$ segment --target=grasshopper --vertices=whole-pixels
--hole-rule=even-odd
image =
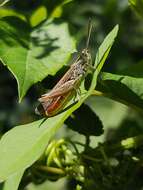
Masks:
[[[42,115],[48,117],[54,116],[61,112],[65,107],[65,106],[71,99],[77,95],[80,85],[83,80],[86,76],[89,71],[93,69],[92,65],[92,61],[91,56],[89,49],[89,43],[92,27],[91,21],[89,21],[88,28],[88,33],[87,37],[86,46],[81,52],[77,58],[74,62],[70,67],[69,69],[55,86],[51,91],[47,93],[42,95],[38,100],[39,100],[40,104],[35,110],[37,114]]]

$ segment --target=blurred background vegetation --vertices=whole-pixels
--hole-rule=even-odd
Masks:
[[[68,23],[71,34],[76,38],[77,44],[77,49],[79,50],[84,47],[87,33],[86,28],[89,18],[93,19],[94,28],[91,39],[91,49],[92,53],[96,51],[106,35],[116,24],[120,24],[120,29],[118,37],[109,57],[103,69],[105,71],[113,73],[119,73],[131,65],[139,63],[143,60],[143,5],[142,1],[112,0],[70,0],[64,1],[60,0],[56,1],[44,0],[27,0],[23,1],[17,0],[10,0],[6,5],[0,8],[0,17],[15,15],[23,19],[26,19],[34,27],[41,22],[50,17],[61,20]],[[30,122],[40,118],[34,114],[34,110],[37,103],[37,99],[41,94],[45,88],[51,88],[63,73],[62,69],[54,76],[49,76],[40,83],[36,84],[32,87],[30,89],[25,97],[19,105],[18,101],[17,84],[15,79],[5,66],[0,63],[0,135],[2,135],[14,126]],[[103,124],[105,134],[93,139],[92,143],[94,147],[99,142],[103,142],[104,140],[115,141],[125,138],[137,135],[143,132],[143,120],[141,115],[134,110],[126,106],[106,98],[100,97],[96,97],[96,101],[91,97],[86,102],[99,117]],[[72,189],[72,183],[67,184],[63,178],[58,181],[53,183],[49,181],[41,185],[30,184],[27,190],[41,190],[53,188],[53,190],[68,189]],[[59,137],[67,136],[74,139],[79,138],[79,135],[65,127],[56,135]],[[139,170],[140,177],[137,182],[138,186],[129,187],[124,189],[139,189],[141,182],[143,173]],[[129,180],[133,179],[136,172],[129,176]],[[136,169],[132,164],[132,171]],[[134,183],[130,183],[131,185],[135,185]],[[131,172],[128,167],[128,172]],[[121,174],[124,175],[129,175],[129,174]],[[122,168],[124,168],[124,162]],[[83,138],[81,134],[81,139]]]

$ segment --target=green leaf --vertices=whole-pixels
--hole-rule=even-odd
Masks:
[[[112,45],[114,42],[115,38],[117,35],[119,28],[119,27],[117,24],[114,28],[107,36],[104,40],[100,47],[99,48],[96,56],[95,63],[96,68],[100,62],[103,61],[104,64],[104,61],[102,60],[106,59],[106,57],[107,57],[109,53],[107,53],[107,56],[106,56],[105,55],[108,50],[109,52]],[[99,66],[99,68],[103,66],[101,63]]]
[[[36,121],[35,122],[24,125],[19,126],[14,128],[5,134],[2,138],[0,142],[0,168],[1,166],[0,175],[0,180],[4,180],[5,179],[10,175],[20,170],[20,169],[24,169],[29,166],[35,161],[36,161],[45,149],[51,136],[55,133],[58,128],[62,123],[61,118],[60,120],[61,114],[60,116],[56,116],[55,118],[51,118],[47,119],[40,127],[42,120]]]
[[[124,104],[132,107],[138,110],[143,111],[143,77],[142,72],[143,74],[143,62],[140,62],[140,63],[133,66],[129,68],[126,68],[126,70],[119,74],[103,73],[101,75],[101,82],[97,87],[98,90],[104,93],[102,94],[104,95],[111,98],[112,99],[120,102]]]
[[[54,8],[50,15],[51,18],[58,18],[62,16],[63,8],[63,6],[73,1],[74,0],[66,0],[64,1],[59,2],[61,1],[59,1],[58,5],[54,7]],[[55,3],[54,2],[54,4],[55,4]]]
[[[30,22],[32,26],[36,26],[37,25],[47,18],[47,12],[46,7],[42,6],[41,6],[36,9],[38,10],[35,10],[33,14],[32,14],[30,18]]]
[[[23,175],[24,171],[23,170],[19,172],[14,174],[8,178],[5,182],[2,190],[17,190],[19,186],[19,184]]]
[[[99,59],[94,63],[98,65],[96,70],[93,75],[93,79],[90,87],[88,91],[79,101],[79,102],[65,112],[62,113],[56,116],[49,118],[44,122],[41,124],[42,120],[36,121],[35,122],[24,125],[19,126],[14,128],[8,132],[1,138],[0,145],[0,180],[4,180],[14,173],[20,170],[25,169],[35,162],[41,155],[44,151],[47,146],[48,143],[51,138],[62,125],[67,118],[78,108],[80,107],[85,100],[86,99],[90,96],[95,88],[97,79],[97,77],[104,63],[107,56],[108,55],[114,40],[117,35],[118,29],[117,31],[117,27],[115,27],[109,34],[105,39],[99,49],[98,55]],[[105,46],[105,49],[101,48]]]
[[[107,58],[111,48],[118,33],[119,27],[117,24],[112,30],[106,37],[103,42],[100,46],[97,52],[95,61],[94,68],[96,68],[96,70],[93,77],[90,88],[89,89],[87,95],[85,95],[84,100],[91,94],[92,94],[93,91],[95,87],[97,82],[97,78],[105,62],[106,58]]]
[[[26,20],[25,16],[17,12],[16,10],[4,7],[0,7],[0,18],[9,16],[13,16],[18,17],[23,20]]]
[[[18,85],[19,100],[21,101],[24,96],[29,88],[35,83],[42,80],[48,75],[54,75],[62,66],[66,64],[69,59],[72,52],[75,51],[75,43],[73,39],[70,35],[68,29],[68,25],[65,23],[58,23],[51,21],[53,20],[48,20],[34,29],[30,28],[27,23],[17,18],[13,17],[7,17],[0,20],[0,57],[4,65],[6,65],[16,78]]]

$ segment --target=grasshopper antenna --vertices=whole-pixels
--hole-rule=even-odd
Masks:
[[[89,45],[90,38],[91,34],[92,28],[93,27],[91,17],[88,22],[88,32],[86,44],[86,49],[88,49]]]

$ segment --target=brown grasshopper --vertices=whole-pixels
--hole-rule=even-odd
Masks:
[[[78,57],[70,67],[69,69],[55,86],[51,91],[45,94],[44,94],[38,99],[41,104],[35,109],[36,113],[44,116],[49,117],[53,116],[59,113],[63,110],[65,106],[72,98],[76,96],[79,89],[80,85],[82,81],[90,70],[93,70],[92,63],[91,55],[88,48],[89,47],[89,43],[92,27],[91,21],[89,21],[88,29],[88,33],[86,45],[86,48],[83,49]]]

